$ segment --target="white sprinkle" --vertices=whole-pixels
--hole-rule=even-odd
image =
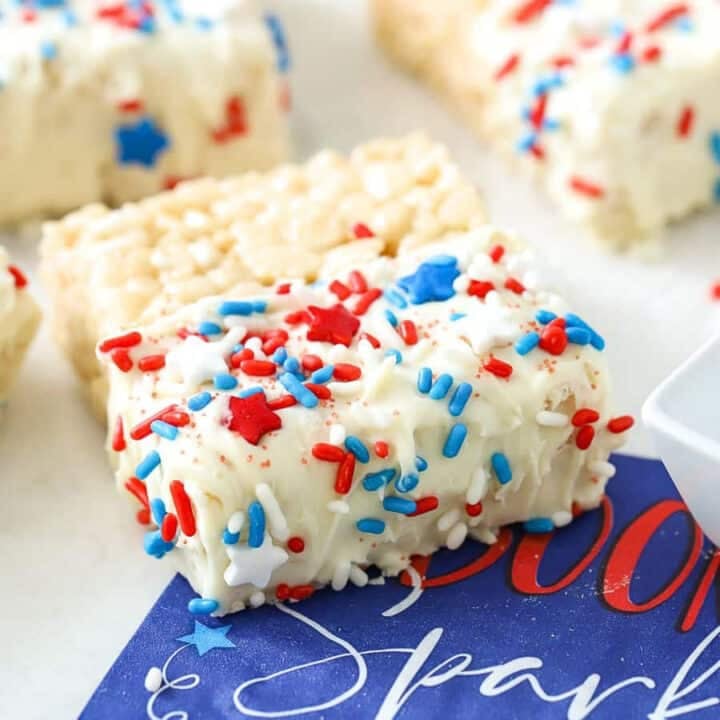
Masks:
[[[588,468],[592,474],[610,479],[616,474],[616,468],[612,463],[604,461],[594,461],[588,464]]]
[[[536,421],[539,425],[549,427],[555,427],[559,428],[566,427],[569,423],[569,417],[562,413],[547,411],[541,411],[536,416]]]
[[[552,521],[556,527],[562,527],[569,524],[572,520],[572,514],[567,511],[558,511],[551,516]]]
[[[264,592],[260,591],[256,591],[249,597],[249,603],[251,607],[256,608],[262,606],[265,602],[266,598]]]
[[[344,501],[340,500],[335,500],[328,503],[327,508],[330,512],[340,514],[349,514],[350,510],[348,503]]]
[[[453,283],[453,288],[457,294],[462,294],[466,293],[470,283],[470,277],[466,274],[462,274],[457,277]]]
[[[241,511],[237,511],[232,514],[228,520],[227,524],[227,528],[229,532],[235,534],[240,533],[244,524],[244,513]]]
[[[369,579],[367,573],[363,569],[356,565],[352,564],[350,568],[350,581],[358,587],[365,587],[368,583]]]
[[[335,445],[339,445],[343,444],[346,438],[347,434],[345,426],[341,424],[332,424],[329,429],[329,443]]]
[[[262,339],[256,336],[250,338],[245,342],[244,347],[248,349],[252,350],[255,355],[262,355],[262,357],[265,357],[262,349]]]
[[[467,537],[468,529],[467,525],[461,522],[454,525],[448,534],[446,541],[447,549],[454,550],[460,547]]]
[[[159,667],[153,666],[148,671],[144,680],[144,686],[147,691],[151,693],[157,692],[163,684],[163,675],[161,670]]]
[[[456,508],[454,508],[442,515],[437,522],[437,529],[441,532],[446,532],[460,520],[460,511]]]
[[[349,561],[341,561],[335,568],[331,582],[331,586],[336,592],[344,589],[347,584],[351,570],[351,566]]]
[[[271,533],[279,542],[286,542],[289,536],[289,531],[286,519],[272,490],[266,483],[261,483],[256,486],[256,496],[262,505],[269,522]]]
[[[481,501],[485,494],[487,489],[488,475],[485,469],[481,465],[475,469],[472,475],[471,482],[466,494],[466,500],[468,504],[474,505]]]
[[[380,575],[376,577],[368,580],[368,585],[377,586],[382,586],[386,584],[386,580],[384,576]]]

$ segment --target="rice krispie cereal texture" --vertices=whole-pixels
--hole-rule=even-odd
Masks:
[[[99,338],[125,326],[147,322],[205,296],[221,293],[240,283],[267,284],[283,278],[314,279],[383,255],[393,255],[436,240],[449,231],[473,229],[486,221],[480,197],[449,160],[445,149],[419,134],[396,140],[378,140],[356,149],[348,158],[326,150],[302,166],[287,165],[266,174],[252,174],[224,180],[205,179],[182,184],[174,190],[113,211],[95,204],[45,227],[42,249],[42,273],[52,301],[54,332],[103,414],[107,388],[94,352]]]
[[[263,19],[251,0],[149,2],[78,0],[59,2],[23,2],[0,0],[0,118],[5,131],[0,139],[0,224],[10,224],[32,217],[59,214],[91,202],[102,201],[113,205],[156,193],[184,179],[205,175],[222,176],[251,169],[265,170],[286,159],[288,152],[287,111],[289,96],[284,75],[289,63],[287,45],[280,22],[274,15]]]
[[[720,199],[720,45],[717,41],[720,5],[712,0],[676,3],[653,0],[579,0],[575,2],[524,0],[372,0],[378,41],[394,59],[445,95],[483,137],[535,177],[568,216],[587,225],[601,240],[618,248],[654,239],[666,224]]]
[[[5,404],[9,390],[17,374],[26,351],[34,336],[40,320],[40,311],[27,290],[27,281],[21,270],[10,263],[6,250],[0,246],[0,408]]]
[[[501,525],[524,521],[529,532],[546,532],[570,522],[574,514],[598,505],[614,468],[607,458],[620,444],[633,419],[613,416],[601,336],[554,294],[543,290],[531,257],[518,241],[486,226],[474,230],[442,233],[441,242],[410,249],[395,258],[381,257],[359,268],[349,264],[323,281],[279,283],[270,288],[234,289],[220,297],[205,298],[175,315],[100,342],[98,353],[110,369],[109,450],[119,486],[139,503],[138,520],[150,526],[143,542],[149,555],[173,560],[202,597],[190,602],[190,612],[220,615],[269,602],[306,598],[323,585],[366,584],[368,564],[391,576],[408,567],[412,554],[430,554],[443,545],[456,550],[468,535],[492,544]]]

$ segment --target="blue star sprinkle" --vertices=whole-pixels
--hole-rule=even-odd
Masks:
[[[202,656],[211,650],[217,648],[232,648],[236,647],[234,643],[226,637],[232,626],[228,625],[213,628],[206,626],[195,620],[193,633],[182,637],[177,638],[177,642],[183,642],[195,646],[199,656]]]
[[[142,117],[137,122],[118,126],[115,131],[115,137],[117,145],[117,159],[120,164],[138,164],[150,168],[154,167],[160,154],[169,147],[170,143],[167,136],[160,127],[156,125],[150,117]]]
[[[431,258],[420,265],[414,274],[401,278],[397,283],[399,287],[407,293],[412,304],[420,304],[432,301],[446,301],[455,295],[453,284],[454,280],[460,275],[455,257],[447,255],[440,255]]]

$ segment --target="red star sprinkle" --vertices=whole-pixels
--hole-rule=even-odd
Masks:
[[[249,444],[256,445],[266,433],[280,429],[282,425],[282,420],[268,405],[266,398],[261,392],[244,398],[230,397],[229,406],[231,417],[228,423],[229,429],[240,434]]]
[[[349,346],[360,326],[360,321],[354,316],[341,304],[337,304],[329,308],[321,308],[313,305],[307,308],[309,316],[309,327],[307,335],[308,340],[317,341],[322,341]]]

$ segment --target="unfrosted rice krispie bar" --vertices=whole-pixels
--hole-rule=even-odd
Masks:
[[[34,336],[40,320],[40,311],[27,290],[27,279],[20,269],[14,265],[10,264],[7,252],[0,245],[0,408],[5,404],[9,390],[16,376],[25,353]]]
[[[654,0],[578,0],[574,2],[542,0],[372,0],[378,40],[393,58],[445,95],[483,137],[533,174],[568,216],[589,226],[600,239],[619,248],[656,237],[666,224],[720,199],[720,43],[716,40],[720,21],[720,4],[712,0],[679,3]]]
[[[119,486],[139,501],[138,520],[151,525],[144,539],[147,554],[171,558],[201,596],[188,604],[191,613],[220,615],[269,602],[304,599],[324,585],[367,584],[369,564],[392,576],[408,566],[412,555],[459,547],[468,536],[494,543],[500,525],[522,521],[529,532],[545,533],[570,522],[574,514],[598,505],[614,469],[608,454],[621,445],[632,418],[612,415],[602,337],[554,294],[538,286],[532,259],[519,242],[486,225],[477,229],[442,232],[435,243],[356,266],[349,262],[320,282],[280,282],[271,287],[239,288],[185,307],[176,314],[101,341],[97,353],[110,370],[109,450]]]
[[[419,134],[399,140],[379,140],[358,148],[348,157],[324,151],[303,166],[285,166],[266,174],[251,174],[221,181],[209,179],[183,184],[173,191],[112,211],[95,204],[46,227],[42,247],[42,271],[52,302],[55,333],[83,381],[90,386],[98,408],[104,412],[106,386],[94,354],[99,338],[127,325],[149,321],[200,298],[225,291],[241,282],[269,284],[279,279],[298,277],[308,279],[439,239],[446,231],[472,229],[485,221],[481,200],[447,157],[445,149]]]
[[[263,20],[251,0],[228,0],[200,3],[189,0],[158,1],[64,0],[60,2],[23,2],[0,0],[0,122],[4,131],[0,140],[0,225],[42,215],[56,215],[95,201],[117,204],[161,191],[184,179],[205,175],[222,176],[251,169],[266,169],[287,158],[288,149],[286,110],[289,98],[284,74],[288,66],[288,48],[282,28],[275,15]]]

